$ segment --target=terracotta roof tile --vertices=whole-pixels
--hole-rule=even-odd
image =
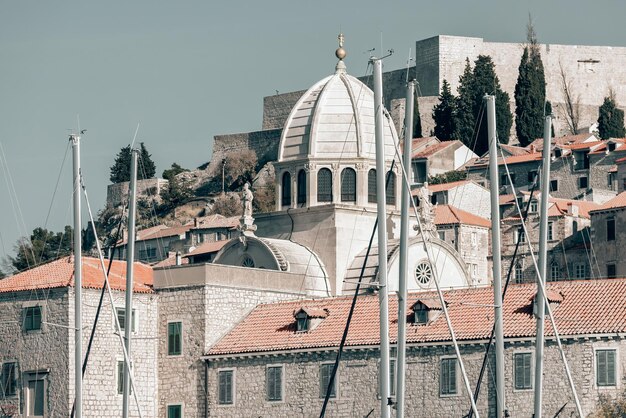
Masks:
[[[64,257],[0,280],[0,293],[56,288],[74,286],[74,266],[73,257]],[[102,289],[104,278],[99,259],[91,257],[83,257],[82,280],[82,288]],[[141,263],[135,263],[134,274],[134,283],[133,292],[152,293],[153,271],[151,267]],[[109,276],[110,287],[115,290],[125,290],[126,276],[126,261],[114,260]],[[108,260],[105,260],[105,267],[108,267]]]
[[[420,158],[427,158],[440,151],[446,148],[459,142],[460,141],[444,141],[429,146],[415,153],[413,153],[412,157],[413,159]]]
[[[537,161],[541,161],[542,157],[542,153],[528,153],[530,154],[512,156],[503,158],[498,158],[498,165],[504,165],[506,161],[507,165]],[[473,167],[479,167],[488,166],[489,162],[489,158],[482,158],[477,160]]]
[[[518,155],[525,155],[530,153],[531,152],[527,149],[522,147],[504,144],[500,144],[500,148],[511,155],[511,156]]]
[[[612,199],[603,204],[591,211],[592,212],[600,211],[604,210],[617,209],[626,207],[626,190]]]
[[[449,190],[455,187],[457,187],[472,183],[477,184],[470,180],[463,180],[447,183],[437,184],[433,185],[429,184],[427,189],[431,192],[439,192]],[[419,194],[419,189],[415,189],[411,191],[413,196]]]
[[[491,221],[487,219],[478,216],[462,210],[450,205],[437,205],[435,208],[435,215],[434,222],[436,225],[453,224],[464,224],[484,227],[491,228]]]
[[[317,307],[313,307],[303,306],[293,311],[295,312],[292,314],[296,316],[299,312],[303,312],[308,316],[312,318],[326,318],[328,315],[328,311],[325,309]]]
[[[599,140],[592,134],[588,133],[584,133],[582,134],[572,135],[552,138],[551,143],[559,145],[567,145],[595,141]],[[526,147],[529,148],[534,147],[535,150],[540,151],[543,149],[543,138],[538,138]]]
[[[207,352],[208,356],[227,356],[236,354],[337,347],[341,339],[352,298],[347,296],[326,299],[286,302],[258,306]],[[626,332],[626,278],[582,281],[566,281],[549,283],[548,289],[561,295],[562,301],[554,311],[555,320],[561,336],[616,334]],[[444,296],[458,341],[484,340],[490,337],[493,321],[493,292],[491,287],[445,291]],[[535,284],[510,285],[504,301],[504,334],[506,338],[531,338],[535,337],[536,323],[530,301],[536,290]],[[377,296],[360,296],[357,302],[345,346],[379,345],[379,304]],[[408,343],[450,342],[450,334],[444,317],[441,315],[433,321],[422,325],[408,325],[406,335]],[[305,333],[296,333],[293,311],[303,305],[328,310],[328,315],[315,329]],[[389,295],[390,343],[395,343],[397,339],[397,299],[395,295]],[[417,299],[437,297],[435,292],[410,293],[406,305],[411,306]],[[548,320],[545,327],[546,335],[555,335]]]
[[[184,257],[197,256],[195,255],[214,253],[212,252],[217,252],[223,248],[230,240],[222,240],[218,241],[204,243],[189,253],[183,256]]]

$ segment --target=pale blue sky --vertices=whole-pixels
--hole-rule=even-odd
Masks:
[[[103,207],[109,173],[116,152],[131,141],[136,125],[140,123],[138,141],[144,141],[156,163],[159,174],[173,162],[192,168],[210,160],[212,135],[261,129],[262,98],[273,93],[304,89],[333,71],[338,28],[345,32],[348,72],[359,77],[365,72],[368,55],[363,51],[380,46],[381,32],[385,49],[394,47],[396,54],[386,61],[386,69],[404,68],[409,50],[417,40],[440,34],[484,37],[488,41],[523,42],[528,13],[532,13],[540,42],[554,43],[626,46],[626,33],[623,29],[626,1],[607,1],[410,1],[228,1],[63,1],[0,0],[0,139],[22,211],[14,216],[4,171],[0,170],[0,257],[11,252],[17,238],[44,224],[67,143],[68,130],[76,127],[79,113],[81,128],[89,130],[82,141],[83,172],[94,211]],[[71,160],[68,156],[47,228],[56,230],[71,222]]]

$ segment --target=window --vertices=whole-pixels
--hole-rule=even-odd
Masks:
[[[182,351],[182,322],[168,322],[168,336],[167,349],[168,355],[181,355]]]
[[[125,362],[123,361],[117,361],[117,393],[119,394],[123,394],[124,388],[124,376]]]
[[[323,168],[318,171],[317,198],[318,202],[332,202],[333,198],[332,193],[332,175],[331,171],[327,168]]]
[[[445,231],[438,231],[438,236],[440,240],[445,241]]]
[[[6,396],[11,396],[16,395],[16,363],[12,362],[7,362],[2,365],[0,385],[0,393]]]
[[[168,405],[167,408],[167,418],[182,418],[182,405]]]
[[[377,201],[376,186],[376,171],[375,169],[371,169],[368,173],[368,203],[376,203]],[[625,180],[625,185],[626,183],[626,178]]]
[[[304,312],[300,312],[296,317],[296,331],[299,332],[304,332],[308,331],[308,326],[309,320],[308,315]]]
[[[420,261],[416,266],[414,272],[414,276],[419,286],[423,287],[429,285],[431,281],[432,277],[432,272],[431,267],[429,261]]]
[[[233,405],[234,379],[234,370],[222,370],[218,372],[218,404],[223,405]]]
[[[414,306],[413,311],[414,309],[414,323],[417,324],[424,324],[428,323],[428,310],[426,306],[422,303],[419,303]]]
[[[523,282],[523,268],[521,264],[522,263],[516,263],[515,268],[515,283],[519,283],[518,284]]]
[[[282,401],[282,378],[283,366],[268,366],[266,370],[266,385],[267,401]]]
[[[41,329],[42,319],[42,306],[33,306],[24,308],[24,331],[33,331]]]
[[[356,201],[356,173],[354,169],[350,168],[345,168],[341,174],[341,201],[354,202]]]
[[[432,194],[430,200],[432,205],[436,205],[437,203],[437,194]]]
[[[607,219],[606,223],[607,237],[607,241],[610,241],[615,240],[615,218],[611,217]]]
[[[47,412],[46,407],[47,403],[46,388],[46,383],[47,373],[31,372],[33,373],[27,373],[25,377],[25,407],[27,416],[45,416]]]
[[[307,194],[306,174],[305,170],[299,170],[297,178],[297,204],[302,205],[306,204]]]
[[[472,246],[476,246],[478,242],[477,237],[477,232],[471,232],[471,242]]]
[[[456,365],[457,363],[456,358],[445,358],[441,360],[440,387],[440,395],[453,395],[457,393],[456,376]]]
[[[611,386],[616,386],[616,350],[612,349],[604,349],[600,350],[596,350],[596,382],[598,387]]]
[[[557,191],[558,191],[558,180],[551,180],[550,183],[550,191],[554,192]]]
[[[560,268],[559,264],[555,261],[552,261],[550,265],[550,279],[551,281],[555,281],[559,279],[560,277]]]
[[[607,274],[607,278],[615,278],[616,276],[616,265],[612,263],[606,265]]]
[[[516,242],[525,243],[526,241],[525,233],[524,232],[524,228],[520,226],[520,227],[517,228],[515,236],[515,240]]]
[[[395,205],[395,189],[396,177],[394,173],[390,171],[388,173],[387,171],[386,184],[386,204],[389,205]]]
[[[578,188],[582,189],[586,189],[588,186],[588,178],[586,177],[579,177],[578,180]]]
[[[538,210],[538,202],[535,200],[531,200],[529,206],[529,212],[532,213],[536,213]],[[521,205],[520,206],[521,208]]]
[[[616,143],[611,142],[607,144],[608,151],[611,152],[615,151],[616,147]]]
[[[556,158],[560,158],[562,156],[562,152],[561,149],[557,148],[555,148],[554,151],[554,155]]]
[[[241,265],[244,267],[254,268],[255,267],[255,263],[253,259],[250,256],[246,255],[245,255],[241,262]]]
[[[532,388],[531,375],[532,353],[515,353],[514,356],[515,387],[516,390],[530,389]]]
[[[120,330],[123,331],[125,330],[125,308],[116,308],[115,307],[117,316],[120,326]],[[131,330],[132,332],[136,332],[136,310],[132,308]]]
[[[147,248],[146,250],[147,258],[156,258],[156,248]]]
[[[550,241],[554,240],[553,233],[553,222],[548,222],[547,238],[549,242]]]
[[[586,267],[584,263],[576,263],[574,266],[574,274],[576,279],[582,279],[586,277]]]
[[[389,396],[396,396],[396,358],[389,358]],[[379,363],[379,371],[378,375],[379,377],[378,386],[379,384],[378,391],[378,396],[380,397],[381,386],[383,375],[380,371],[380,360]]]
[[[609,190],[614,190],[616,189],[615,185],[616,179],[616,174],[614,173],[608,173],[607,178],[607,186]]]
[[[282,206],[291,206],[291,176],[289,172],[285,172],[282,177],[282,187],[281,202]]]
[[[325,398],[328,387],[330,382],[332,371],[334,367],[334,363],[329,363],[325,364],[320,364],[320,398]],[[330,390],[330,398],[336,398],[337,394],[336,388],[337,384],[337,373]]]
[[[538,171],[536,170],[532,170],[528,172],[528,183],[531,184],[535,182],[537,180],[538,176]]]

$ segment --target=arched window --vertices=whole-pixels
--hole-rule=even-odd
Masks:
[[[395,173],[394,173],[390,171],[388,172],[387,173],[387,178],[385,179],[386,185],[386,204],[391,205],[395,205],[395,183],[396,178]]]
[[[377,201],[376,186],[376,171],[375,169],[371,169],[368,173],[368,202],[371,203],[376,203]]]
[[[331,171],[327,168],[323,168],[318,171],[317,180],[317,198],[318,202],[332,202],[333,198],[332,193],[332,175]]]
[[[282,196],[281,203],[282,201],[282,206],[291,206],[291,176],[289,172],[285,172],[283,175],[282,180]]]
[[[306,205],[307,190],[306,179],[306,174],[305,170],[299,170],[297,178],[297,205]]]
[[[555,281],[559,279],[560,277],[560,268],[559,264],[555,261],[552,261],[550,265],[550,281]]]
[[[356,173],[354,169],[350,168],[345,168],[341,174],[341,201],[348,202],[356,202]]]
[[[515,268],[515,283],[517,283],[519,284],[523,282],[523,269],[521,263],[516,263]]]

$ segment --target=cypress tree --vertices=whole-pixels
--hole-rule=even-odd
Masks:
[[[129,181],[130,179],[131,152],[130,145],[122,148],[115,158],[114,164],[110,169],[110,181],[113,183],[117,183]],[[138,179],[145,179],[154,177],[156,170],[155,165],[143,142],[140,145],[140,152],[138,160],[138,169],[137,173]]]
[[[624,111],[618,108],[613,98],[611,97],[605,97],[604,102],[599,109],[598,128],[600,137],[603,139],[614,138],[622,138],[626,136],[626,130],[624,124]]]
[[[460,140],[471,149],[473,149],[474,136],[475,118],[473,114],[473,76],[470,64],[469,59],[466,59],[466,65],[463,73],[459,79],[458,95],[456,99],[456,111],[454,124],[455,128],[454,137]]]
[[[413,138],[419,138],[423,137],[422,130],[421,120],[419,108],[418,96],[414,95],[414,101],[413,124]]]
[[[449,83],[444,78],[441,92],[439,96],[439,103],[433,109],[433,119],[435,123],[434,134],[439,140],[450,140],[454,138],[456,105],[455,98],[451,92]]]

